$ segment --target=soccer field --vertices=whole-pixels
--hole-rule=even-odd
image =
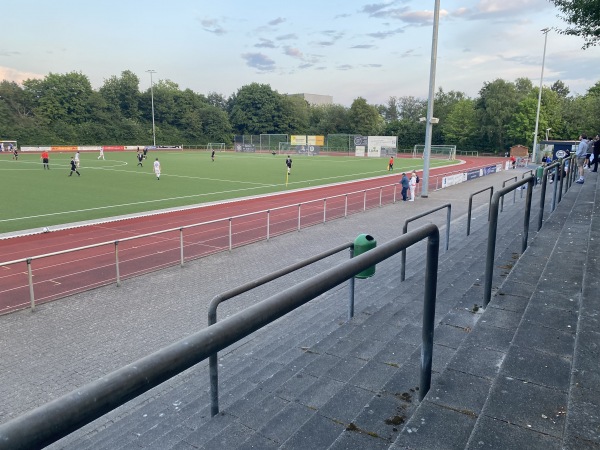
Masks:
[[[69,177],[72,152],[50,154],[50,170],[43,170],[39,154],[20,153],[18,161],[12,160],[12,154],[0,154],[0,186],[3,196],[0,212],[0,233],[168,208],[284,191],[387,175],[387,158],[361,158],[346,156],[307,156],[291,155],[293,159],[292,173],[288,178],[285,163],[286,155],[218,152],[214,163],[207,151],[151,151],[141,167],[137,166],[136,152],[105,152],[106,160],[97,160],[98,152],[81,153],[80,177],[75,174]],[[399,175],[403,171],[422,169],[422,159],[397,158],[393,172]],[[159,181],[153,174],[153,162],[158,156],[162,173]],[[449,160],[431,160],[431,167],[450,164]]]

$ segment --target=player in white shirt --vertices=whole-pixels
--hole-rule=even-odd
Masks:
[[[76,167],[79,168],[80,166],[80,155],[79,151],[77,151],[74,157],[75,163],[76,163]]]
[[[154,171],[158,180],[160,179],[161,169],[160,163],[157,157],[154,163],[153,162]]]
[[[97,159],[101,159],[105,160],[104,154],[104,150],[102,145],[100,148],[100,153]]]

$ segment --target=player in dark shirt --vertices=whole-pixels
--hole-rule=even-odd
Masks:
[[[287,171],[288,175],[291,174],[292,160],[290,156],[288,155],[286,160],[285,163],[287,167]]]
[[[71,170],[69,174],[69,176],[72,176],[73,172],[77,173],[78,176],[80,176],[80,174],[77,169],[77,164],[73,157],[72,156],[70,162],[71,166]]]
[[[138,163],[137,165],[143,167],[142,162],[144,158],[144,155],[140,152],[142,151],[138,151],[137,155]]]

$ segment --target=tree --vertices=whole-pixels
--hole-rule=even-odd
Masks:
[[[275,91],[271,89],[270,85],[264,84],[253,83],[240,88],[237,92],[230,100],[230,120],[234,131],[238,134],[250,134],[257,135],[267,133],[278,133],[276,125],[281,108],[281,95]]]
[[[442,131],[445,138],[445,143],[456,145],[458,149],[469,150],[475,148],[474,139],[477,134],[477,119],[474,100],[464,98],[456,102],[444,121],[441,124]]]
[[[560,80],[558,80],[552,84],[550,88],[552,91],[556,92],[559,97],[565,98],[569,95],[570,91],[568,87]]]
[[[99,90],[99,92],[105,100],[109,109],[113,111],[117,112],[126,118],[133,119],[138,119],[140,115],[139,108],[140,95],[139,88],[139,78],[132,72],[127,70],[122,72],[120,77],[112,76],[104,82],[103,86]]]
[[[350,108],[349,115],[349,123],[352,129],[353,133],[367,136],[372,135],[378,135],[381,131],[383,127],[383,120],[376,107],[367,104],[366,99],[359,97],[354,100]]]
[[[549,0],[556,5],[562,14],[558,16],[570,25],[564,29],[556,29],[560,34],[571,35],[582,37],[584,40],[583,50],[600,43],[600,6],[598,0]]]
[[[479,97],[476,102],[477,117],[480,124],[480,128],[490,147],[496,151],[505,149],[509,143],[506,138],[506,126],[510,121],[514,112],[517,108],[519,102],[517,92],[514,84],[501,79],[498,79],[490,83],[486,82],[479,93]]]

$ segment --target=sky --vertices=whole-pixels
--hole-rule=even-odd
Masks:
[[[228,97],[244,86],[255,82],[268,85],[281,94],[307,93],[333,96],[334,103],[350,106],[355,98],[362,97],[370,104],[385,104],[391,96],[427,98],[429,89],[435,0],[393,0],[378,2],[354,0],[144,0],[52,0],[0,0],[4,26],[0,41],[0,79],[19,83],[28,78],[42,78],[50,73],[59,74],[78,72],[88,77],[94,89],[100,88],[106,80],[129,69],[140,78],[140,91],[149,90],[151,79],[147,70],[155,70],[151,81],[169,80],[186,89],[205,95],[212,92]],[[485,83],[499,78],[509,81],[525,76],[539,87],[542,68],[545,38],[542,28],[565,28],[553,3],[547,0],[441,0],[435,79],[435,89],[461,91],[474,99]],[[547,87],[560,78],[573,94],[583,94],[600,79],[600,46],[582,50],[583,39],[559,34],[552,29],[547,36],[543,83]]]

